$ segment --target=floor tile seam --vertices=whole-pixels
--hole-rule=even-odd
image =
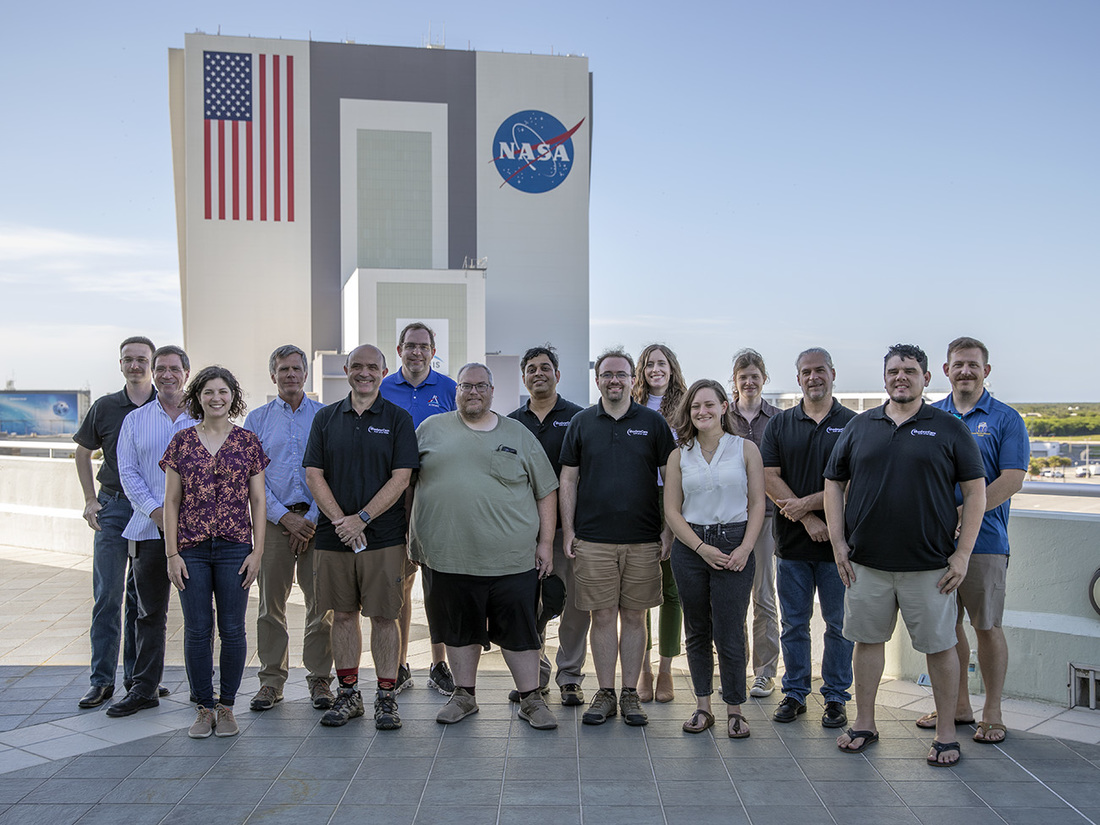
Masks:
[[[443,725],[443,729],[440,734],[437,744],[435,752],[432,756],[432,760],[425,778],[419,799],[417,801],[412,821],[416,822],[419,817],[419,812],[423,806],[428,786],[431,780],[432,773],[439,756],[449,726]],[[505,774],[507,769],[505,764]]]
[[[370,741],[353,773],[333,810],[328,821],[329,825],[336,821],[337,812],[345,799],[352,785],[359,773],[363,768],[370,752],[378,740],[377,734]],[[295,758],[293,754],[287,764]],[[295,756],[302,746],[300,745],[298,750],[295,751]],[[303,737],[303,745],[307,737]]]
[[[573,717],[575,749],[576,773],[578,778],[577,797],[579,812],[579,825],[585,825],[584,818],[584,812],[583,797],[581,789],[581,750],[580,745],[582,722],[583,714],[574,712]],[[507,765],[504,770],[507,776]]]
[[[779,740],[799,770],[803,778],[811,788],[811,790],[835,825],[841,825],[837,821],[832,812],[805,771],[798,759],[783,737],[783,733],[777,729],[776,734]],[[758,699],[756,704],[761,705]],[[723,756],[723,763],[725,766],[725,761]]]
[[[1054,795],[1090,825],[1100,825],[1067,800],[1044,781],[1027,768],[997,744],[989,745],[995,748],[1004,756],[1044,788]],[[963,784],[973,793],[980,798],[992,810],[997,813],[981,795],[976,793],[968,781],[962,780]]]
[[[721,751],[718,747],[717,739],[713,732],[713,728],[705,734],[710,736],[714,749],[727,776],[749,824],[752,825],[752,818],[745,803],[738,790],[729,767]]]
[[[669,825],[667,813],[664,804],[659,783],[657,781],[657,775],[656,768],[653,762],[653,756],[649,744],[649,738],[646,734],[646,728],[642,726],[641,733],[646,753],[646,757],[649,764],[653,781],[657,796],[658,805],[661,811],[664,825]]]

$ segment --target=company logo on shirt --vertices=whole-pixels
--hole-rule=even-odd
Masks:
[[[571,422],[568,420],[563,421],[554,421],[553,424],[554,427],[568,427]]]
[[[988,423],[985,421],[983,421],[978,424],[977,431],[976,435],[984,436],[988,434]]]
[[[826,432],[830,434],[841,433],[844,431],[844,427],[827,427]]]
[[[637,435],[644,436],[649,436],[649,430],[638,430],[628,429],[625,433],[629,436]]]
[[[438,395],[433,395],[427,403],[428,406],[437,407],[441,407],[439,400]]]
[[[911,431],[911,435],[916,436],[931,436],[933,437],[937,435],[936,431],[922,430],[917,430],[915,429]]]
[[[368,432],[375,434],[389,435],[391,431],[385,428],[379,428],[372,426],[368,426]]]

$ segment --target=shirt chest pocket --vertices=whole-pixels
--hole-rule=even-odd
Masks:
[[[490,471],[492,476],[503,483],[511,485],[522,482],[525,478],[525,472],[517,454],[499,450],[492,453],[490,464]]]

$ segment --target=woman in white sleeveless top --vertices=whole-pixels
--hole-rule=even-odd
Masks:
[[[665,473],[664,515],[675,536],[671,558],[685,621],[687,658],[698,709],[682,727],[686,732],[702,733],[715,723],[711,707],[714,666],[713,649],[717,649],[722,699],[727,705],[727,732],[730,738],[747,738],[750,732],[739,707],[746,699],[746,654],[745,621],[753,584],[755,562],[752,551],[763,525],[765,505],[764,476],[761,455],[755,444],[733,434],[729,400],[721,383],[704,378],[689,387],[674,423],[681,447],[670,456]]]

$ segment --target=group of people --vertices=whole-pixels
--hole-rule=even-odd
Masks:
[[[586,409],[559,396],[559,361],[552,346],[532,347],[520,361],[529,400],[506,417],[493,412],[493,375],[484,363],[465,364],[453,380],[431,368],[435,332],[414,322],[399,335],[400,369],[390,374],[382,350],[365,344],[347,355],[348,397],[324,408],[306,396],[307,356],[291,344],[272,352],[269,368],[279,396],[234,426],[244,408],[239,385],[223,367],[204,368],[190,383],[186,353],[133,337],[121,345],[125,390],[97,400],[75,438],[88,522],[96,530],[91,685],[80,706],[96,707],[112,697],[121,638],[126,696],[106,711],[122,717],[159,704],[169,588],[178,588],[184,615],[187,674],[198,711],[192,737],[238,733],[232,710],[245,662],[245,610],[249,586],[258,578],[260,687],[250,706],[260,712],[280,701],[288,673],[287,602],[295,573],[307,603],[303,657],[312,701],[324,725],[338,726],[365,713],[358,680],[362,643],[360,616],[370,617],[377,729],[401,727],[397,695],[413,682],[407,661],[412,582],[420,569],[433,656],[427,683],[449,697],[436,719],[450,725],[478,711],[476,676],[481,652],[497,644],[513,677],[519,716],[539,730],[557,727],[547,700],[553,668],[543,650],[547,620],[560,614],[555,677],[563,706],[584,706],[583,670],[590,645],[598,686],[581,720],[595,726],[620,713],[627,725],[647,725],[644,702],[673,700],[671,661],[679,652],[682,623],[696,708],[682,728],[696,734],[712,728],[715,651],[729,738],[751,735],[741,704],[773,691],[780,651],[785,667],[775,721],[789,724],[805,713],[811,687],[810,626],[815,592],[825,621],[822,726],[844,728],[854,678],[858,714],[836,745],[857,754],[878,741],[873,701],[899,610],[917,650],[926,653],[937,711],[916,722],[936,731],[927,762],[946,767],[962,757],[953,726],[974,721],[965,682],[969,649],[961,620],[969,613],[987,693],[975,741],[998,742],[1006,735],[999,703],[1008,657],[1001,624],[1008,553],[1008,500],[1021,487],[1029,452],[1021,417],[984,390],[989,351],[975,338],[953,340],[944,367],[953,393],[935,406],[922,401],[930,376],[925,352],[910,344],[891,347],[883,361],[887,403],[859,416],[832,397],[836,371],[826,349],[808,348],[795,361],[802,402],[782,412],[761,398],[768,373],[759,352],[744,350],[735,355],[731,397],[720,382],[704,379],[687,386],[675,355],[666,345],[647,346],[637,363],[623,350],[606,351],[594,362],[599,401]],[[656,679],[650,661],[649,609],[660,607]],[[217,695],[211,678],[215,615],[221,646]],[[99,447],[105,455],[96,495],[89,456]],[[753,604],[750,687],[747,619]]]

